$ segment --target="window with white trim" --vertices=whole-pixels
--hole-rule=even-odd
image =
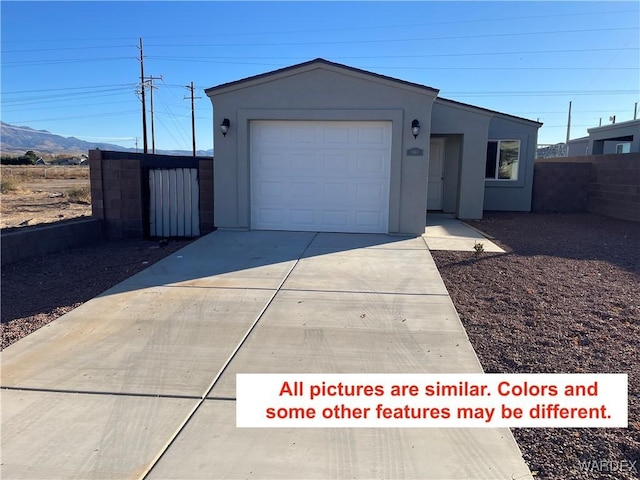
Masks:
[[[492,180],[517,180],[518,175],[520,144],[520,140],[497,140],[488,142],[487,149],[485,179]]]
[[[626,153],[630,153],[631,149],[631,142],[623,142],[625,143],[620,143],[616,144],[616,152],[617,154]]]

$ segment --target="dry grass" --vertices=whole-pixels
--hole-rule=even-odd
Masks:
[[[66,190],[65,195],[68,200],[73,203],[91,204],[91,192],[90,187],[86,186],[80,186],[76,187],[73,187]]]
[[[13,193],[19,191],[20,187],[19,188],[19,183],[15,180],[11,178],[5,178],[3,177],[0,181],[0,193],[3,194]]]
[[[44,179],[89,179],[89,167],[72,165],[66,166],[21,165],[23,166],[2,166],[1,169],[3,179],[23,181],[28,181]]]

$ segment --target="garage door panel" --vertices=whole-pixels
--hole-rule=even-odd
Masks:
[[[317,183],[313,181],[291,181],[290,184],[290,192],[292,197],[298,199],[307,198],[311,200],[316,197],[319,191],[319,187]]]
[[[349,215],[348,211],[344,210],[324,210],[323,213],[323,223],[328,226],[333,227],[337,227],[337,229],[343,229],[348,227],[348,223]]]
[[[289,138],[292,144],[303,143],[313,143],[317,142],[317,130],[315,126],[297,125],[299,126],[292,126],[290,130]]]
[[[316,211],[312,209],[291,209],[289,219],[291,223],[297,225],[313,227],[317,223],[316,216]]]
[[[388,174],[387,163],[387,159],[383,153],[368,150],[363,152],[358,152],[355,162],[355,172],[358,176],[386,178]]]
[[[380,126],[381,127],[377,127],[357,128],[357,135],[358,143],[363,144],[384,145],[387,140],[386,134],[388,130],[384,127]]]
[[[287,176],[307,175],[312,174],[317,171],[317,155],[306,152],[297,152],[288,156],[289,170],[282,172],[281,173]]]
[[[355,213],[355,223],[358,228],[362,229],[367,230],[371,228],[376,228],[380,225],[383,220],[381,213],[378,211],[360,211]]]
[[[342,126],[334,126],[330,127],[325,127],[322,129],[323,135],[323,142],[327,144],[350,144],[350,133],[349,129]]]
[[[343,153],[330,153],[322,155],[322,159],[321,162],[323,166],[322,171],[323,175],[328,176],[342,176],[350,174],[350,162],[351,160],[350,155]]]
[[[323,198],[325,204],[327,203],[340,202],[349,198],[349,186],[344,182],[338,182],[326,183],[324,184],[323,193],[324,197]]]
[[[374,203],[375,204],[384,201],[385,196],[386,192],[379,184],[359,184],[355,186],[356,190],[356,198],[355,198],[359,205],[365,204],[365,205]]]
[[[388,232],[390,159],[391,143],[391,122],[260,121],[251,123],[251,227],[257,229],[298,230],[348,232]]]
[[[278,225],[282,224],[285,220],[285,212],[283,210],[275,208],[261,208],[256,211],[257,220],[261,223],[268,225]]]
[[[284,182],[273,182],[261,181],[257,186],[257,194],[261,201],[265,202],[277,200],[281,200],[283,198],[283,194],[285,190]]]
[[[252,133],[256,135],[256,139],[262,144],[268,145],[273,144],[278,145],[282,143],[287,141],[289,133],[286,131],[284,131],[275,125],[269,125],[265,123],[258,131]]]
[[[260,170],[278,169],[287,170],[287,159],[281,155],[274,153],[265,153],[254,159],[256,160],[255,167]]]

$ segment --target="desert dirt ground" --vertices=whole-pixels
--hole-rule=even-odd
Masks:
[[[16,170],[17,167],[3,168],[2,172],[3,186],[10,185],[0,196],[0,228],[20,227],[71,219],[86,216],[91,216],[91,208],[90,199],[85,195],[80,198],[72,194],[84,190],[88,192],[90,185],[87,172],[79,171],[80,178],[59,178],[60,175],[75,176],[74,173],[59,170],[55,177],[53,171],[49,174],[51,178],[45,178],[41,170]]]

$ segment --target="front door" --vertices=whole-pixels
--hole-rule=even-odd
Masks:
[[[427,200],[427,210],[442,210],[443,206],[444,161],[445,145],[445,138],[431,138],[430,143],[429,166]]]

